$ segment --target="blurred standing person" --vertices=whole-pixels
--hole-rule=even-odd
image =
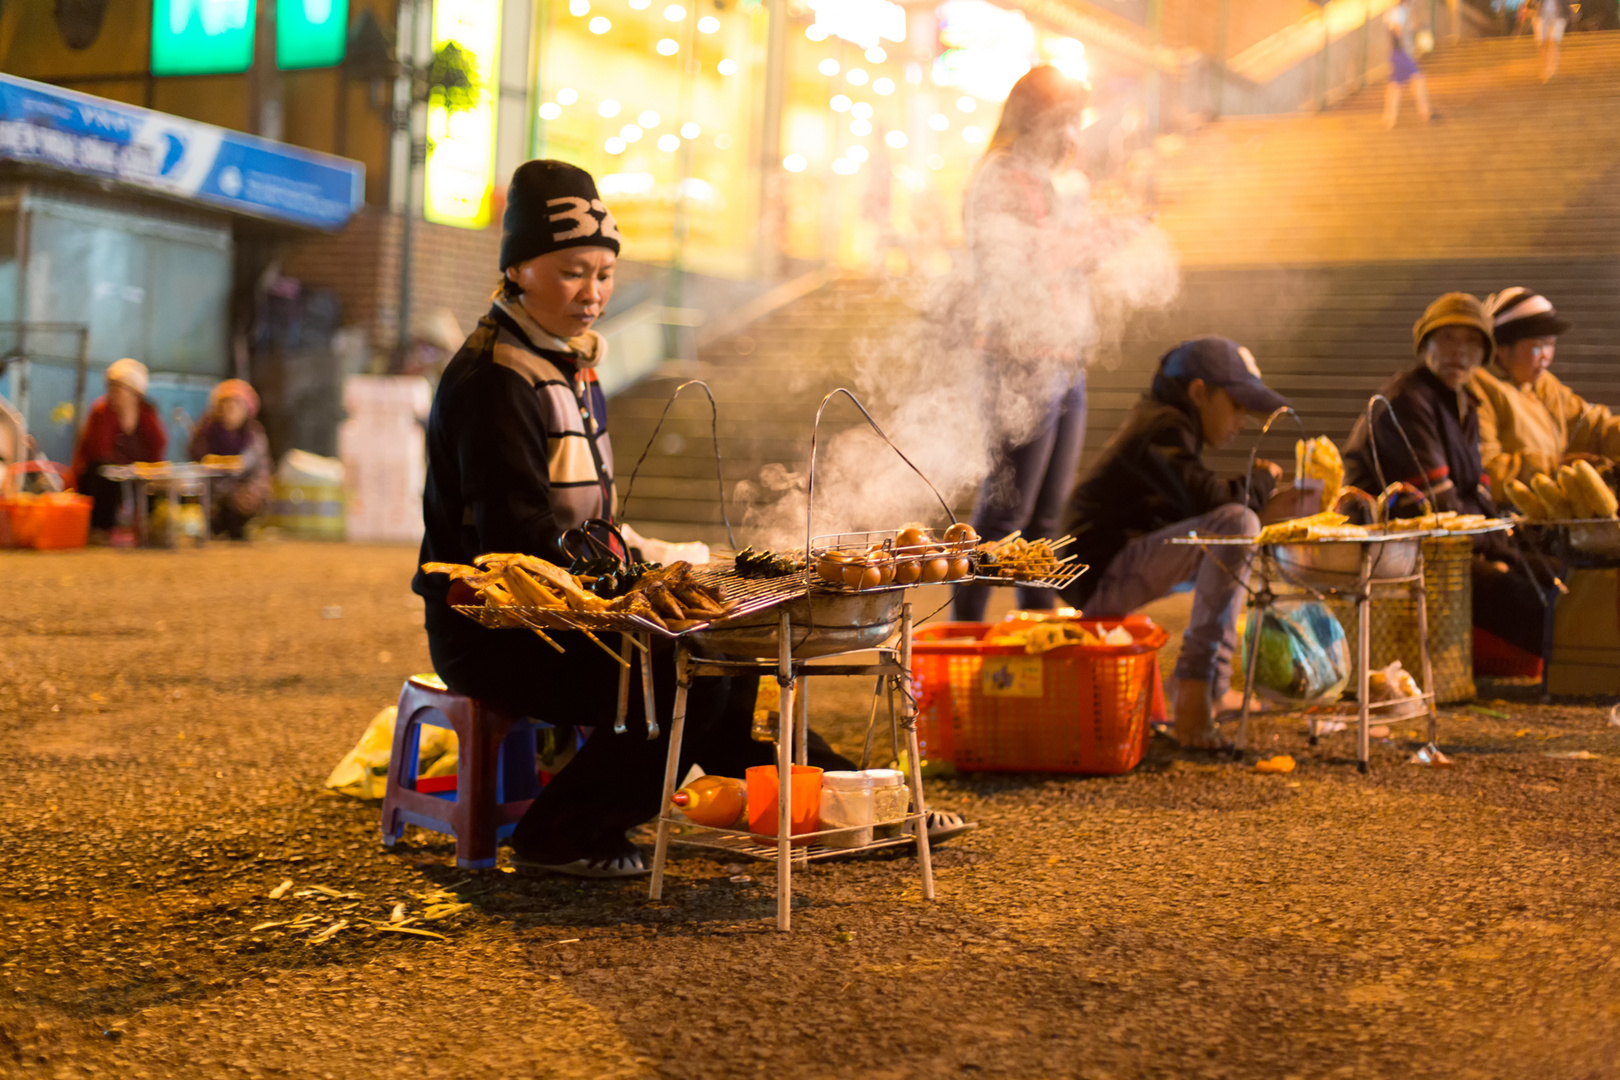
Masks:
[[[210,528],[215,535],[223,534],[234,540],[244,540],[246,523],[262,512],[271,491],[270,457],[266,433],[257,418],[259,398],[252,386],[244,380],[230,379],[219,383],[210,393],[208,409],[195,428],[189,444],[190,457],[199,461],[208,456],[241,457],[243,466],[237,474],[213,480]]]
[[[126,482],[109,480],[99,473],[102,466],[162,460],[168,437],[155,407],[144,397],[150,377],[145,365],[129,357],[111,363],[105,373],[107,392],[93,404],[77,442],[72,465],[77,490],[95,499],[90,521],[94,540],[105,542],[108,531],[115,525]]]
[[[1397,122],[1402,87],[1410,85],[1418,115],[1427,123],[1432,117],[1425,79],[1415,59],[1416,51],[1411,0],[1401,0],[1385,14],[1385,25],[1390,37],[1390,54],[1391,76],[1386,91],[1383,124],[1386,129],[1393,129]]]
[[[976,168],[965,197],[964,219],[976,295],[974,342],[984,360],[992,432],[1029,431],[1025,441],[992,446],[991,469],[978,494],[971,521],[980,535],[993,540],[1019,529],[1027,539],[1056,538],[1062,511],[1078,470],[1086,419],[1084,352],[1095,336],[1088,277],[1103,253],[1104,230],[1092,216],[1082,176],[1078,190],[1060,195],[1058,184],[1078,144],[1089,87],[1048,65],[1032,68],[1011,90],[989,149]],[[987,586],[962,586],[955,592],[954,613],[959,621],[980,621],[990,597]],[[1055,592],[1020,588],[1017,603],[1030,609],[1056,606]]]
[[[1570,0],[1538,0],[1533,18],[1533,25],[1539,54],[1542,61],[1542,82],[1547,84],[1556,73],[1559,61],[1559,48],[1570,19]]]

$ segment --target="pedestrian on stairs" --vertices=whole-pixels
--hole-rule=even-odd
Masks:
[[[1418,114],[1425,123],[1432,119],[1425,78],[1415,59],[1416,49],[1411,0],[1401,0],[1385,14],[1385,25],[1390,37],[1390,54],[1391,76],[1386,89],[1383,125],[1386,129],[1393,129],[1397,122],[1402,87],[1410,85]]]
[[[1533,20],[1534,31],[1542,64],[1542,82],[1547,84],[1556,73],[1558,67],[1560,46],[1566,29],[1570,21],[1570,0],[1538,0]]]

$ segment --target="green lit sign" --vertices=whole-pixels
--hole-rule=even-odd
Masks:
[[[345,54],[348,17],[348,0],[277,0],[276,13],[277,29],[276,50],[278,68],[288,70],[334,66],[342,62]]]
[[[151,71],[158,76],[239,73],[249,69],[253,59],[256,0],[154,0],[151,39]]]

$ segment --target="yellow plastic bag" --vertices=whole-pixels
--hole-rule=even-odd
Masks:
[[[325,786],[351,796],[364,799],[381,799],[385,791],[398,708],[389,706],[374,716],[355,747],[345,755],[327,779]],[[458,754],[457,738],[453,730],[423,724],[420,729],[418,768],[418,776],[446,775],[455,771]]]

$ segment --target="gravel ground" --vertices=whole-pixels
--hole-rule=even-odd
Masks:
[[[0,728],[11,765],[0,808],[0,1076],[620,1077],[639,1076],[1429,1077],[1620,1077],[1620,809],[1620,734],[1603,703],[1541,707],[1496,700],[1442,716],[1449,771],[1410,766],[1406,728],[1376,747],[1373,775],[1358,776],[1347,734],[1307,748],[1299,717],[1262,720],[1258,739],[1301,760],[1290,776],[1181,756],[1158,739],[1138,771],[1116,779],[986,774],[931,781],[930,799],[970,812],[984,827],[937,853],[938,902],[924,902],[910,856],[820,866],[801,876],[792,935],[773,932],[771,870],[681,855],[664,901],[648,902],[643,883],[594,884],[456,872],[449,845],[413,830],[392,854],[377,844],[377,806],[322,791],[324,777],[408,673],[428,668],[406,548],[273,544],[179,552],[0,553]],[[833,686],[814,696],[819,727],[844,748],[860,737],[865,688]],[[430,924],[445,940],[377,932],[367,922],[447,900],[471,906]]]

